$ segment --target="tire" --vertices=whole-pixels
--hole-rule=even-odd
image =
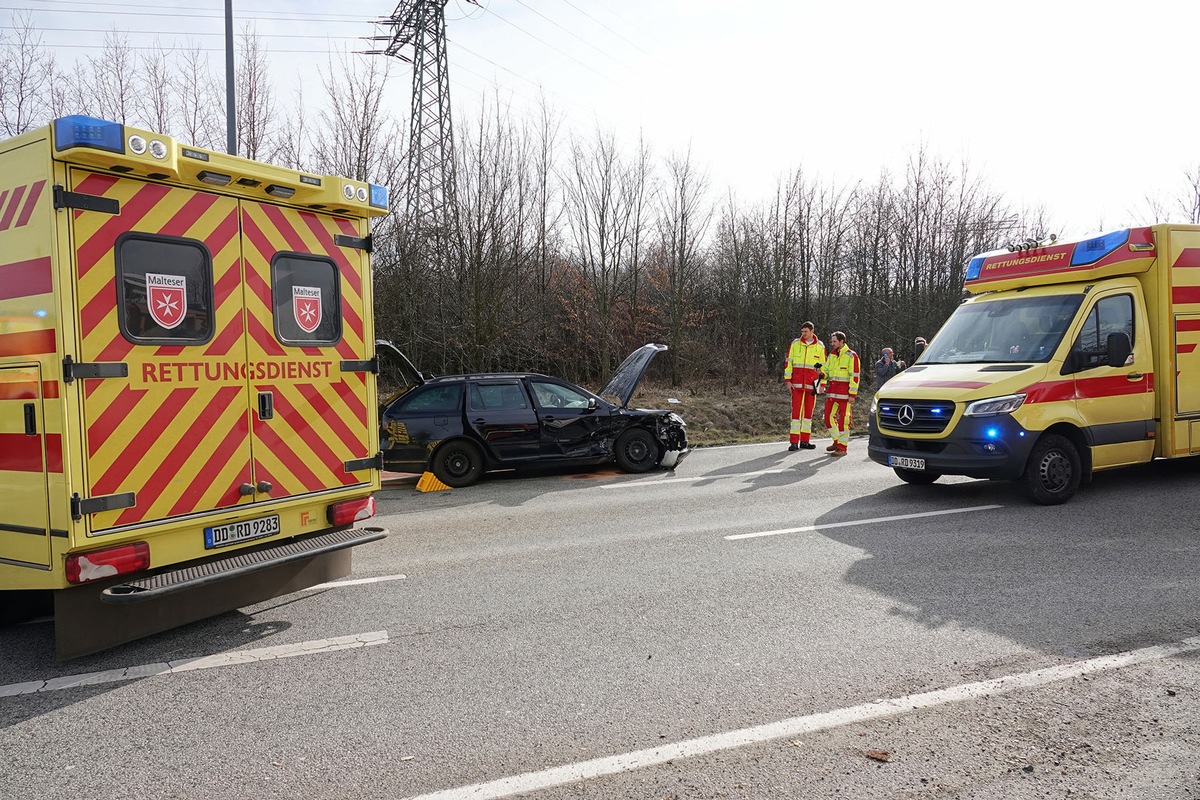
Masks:
[[[898,478],[907,483],[914,485],[926,485],[931,484],[940,478],[941,474],[923,471],[919,471],[896,467],[892,467]]]
[[[439,447],[434,453],[431,459],[431,468],[435,476],[442,482],[454,488],[461,488],[474,484],[483,473],[483,462],[482,455],[478,447],[466,440],[454,440]]]
[[[615,458],[617,463],[624,471],[635,473],[643,473],[652,469],[661,461],[662,455],[658,444],[650,432],[642,428],[631,428],[620,435],[616,441],[615,448]]]
[[[1051,434],[1041,438],[1032,451],[1023,477],[1026,491],[1034,501],[1042,505],[1056,505],[1066,502],[1074,495],[1080,484],[1082,472],[1081,459],[1077,449],[1071,441],[1063,436]]]

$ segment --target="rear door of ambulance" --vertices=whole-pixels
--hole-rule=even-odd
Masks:
[[[119,214],[74,209],[72,223],[79,314],[79,356],[88,496],[81,504],[92,534],[164,520],[188,521],[213,510],[260,503],[268,519],[273,501],[372,481],[368,427],[375,414],[367,401],[364,326],[363,254],[335,243],[334,236],[359,233],[353,223],[188,188],[177,188],[71,167],[71,191],[118,201]],[[325,519],[301,514],[302,526],[325,527]]]
[[[247,321],[253,467],[258,495],[283,498],[363,485],[375,481],[380,463],[372,444],[378,411],[368,390],[368,354],[373,348],[370,311],[370,280],[363,243],[366,239],[366,221],[348,219],[244,199],[241,208],[247,290]]]
[[[89,209],[69,208],[78,312],[78,338],[73,371],[82,409],[86,496],[80,499],[74,511],[89,521],[89,536],[108,533],[115,528],[191,516],[254,501],[253,477],[246,371],[247,362],[238,201],[215,193],[168,186],[71,166],[67,171],[70,192],[94,199],[82,201]]]

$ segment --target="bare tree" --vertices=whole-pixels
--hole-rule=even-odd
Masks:
[[[125,124],[129,122],[134,114],[134,99],[137,92],[138,71],[135,57],[128,36],[121,33],[114,25],[105,36],[104,45],[99,56],[88,56],[90,83],[100,117]]]
[[[12,12],[12,32],[6,35],[0,32],[0,125],[5,136],[15,136],[44,123],[49,116],[51,107],[51,89],[54,85],[57,69],[52,52],[43,45],[41,36],[32,25],[30,12]]]
[[[224,104],[218,82],[210,68],[207,57],[196,44],[182,51],[173,84],[178,103],[178,123],[175,129],[179,137],[191,144],[210,149],[219,149],[224,139],[224,115],[216,113],[215,109],[224,109]]]
[[[275,114],[274,94],[270,79],[268,56],[261,39],[253,26],[247,25],[240,34],[238,68],[235,73],[235,93],[237,106],[236,123],[239,153],[244,157],[256,160],[270,160],[274,153],[275,148],[272,142]]]
[[[132,104],[134,116],[141,125],[158,132],[169,132],[174,129],[176,104],[172,75],[174,71],[170,50],[163,47],[160,41],[156,39],[153,48],[138,57],[137,85]]]

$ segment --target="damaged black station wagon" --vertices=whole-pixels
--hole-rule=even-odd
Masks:
[[[486,470],[558,463],[597,464],[615,461],[625,471],[640,473],[659,467],[673,469],[689,451],[683,419],[672,411],[628,408],[628,404],[649,362],[667,346],[649,343],[630,354],[598,396],[563,379],[534,373],[482,373],[423,378],[391,344],[380,341],[377,345],[383,385],[404,383],[405,389],[388,397],[379,413],[385,470],[411,472],[432,471],[439,480],[454,488],[472,485]],[[404,381],[383,367],[388,361],[403,365]]]

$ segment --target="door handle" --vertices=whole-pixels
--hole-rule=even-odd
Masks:
[[[260,420],[267,420],[273,418],[273,394],[270,392],[260,392],[258,396],[258,412]]]
[[[25,403],[23,409],[25,434],[31,436],[37,436],[36,415],[36,407],[34,403]]]
[[[486,424],[486,419],[484,418],[477,418],[474,420],[474,424],[481,426]]]
[[[1139,372],[1135,372],[1133,373],[1127,373],[1126,377],[1128,381],[1135,382],[1141,380],[1144,376],[1144,374]]]

